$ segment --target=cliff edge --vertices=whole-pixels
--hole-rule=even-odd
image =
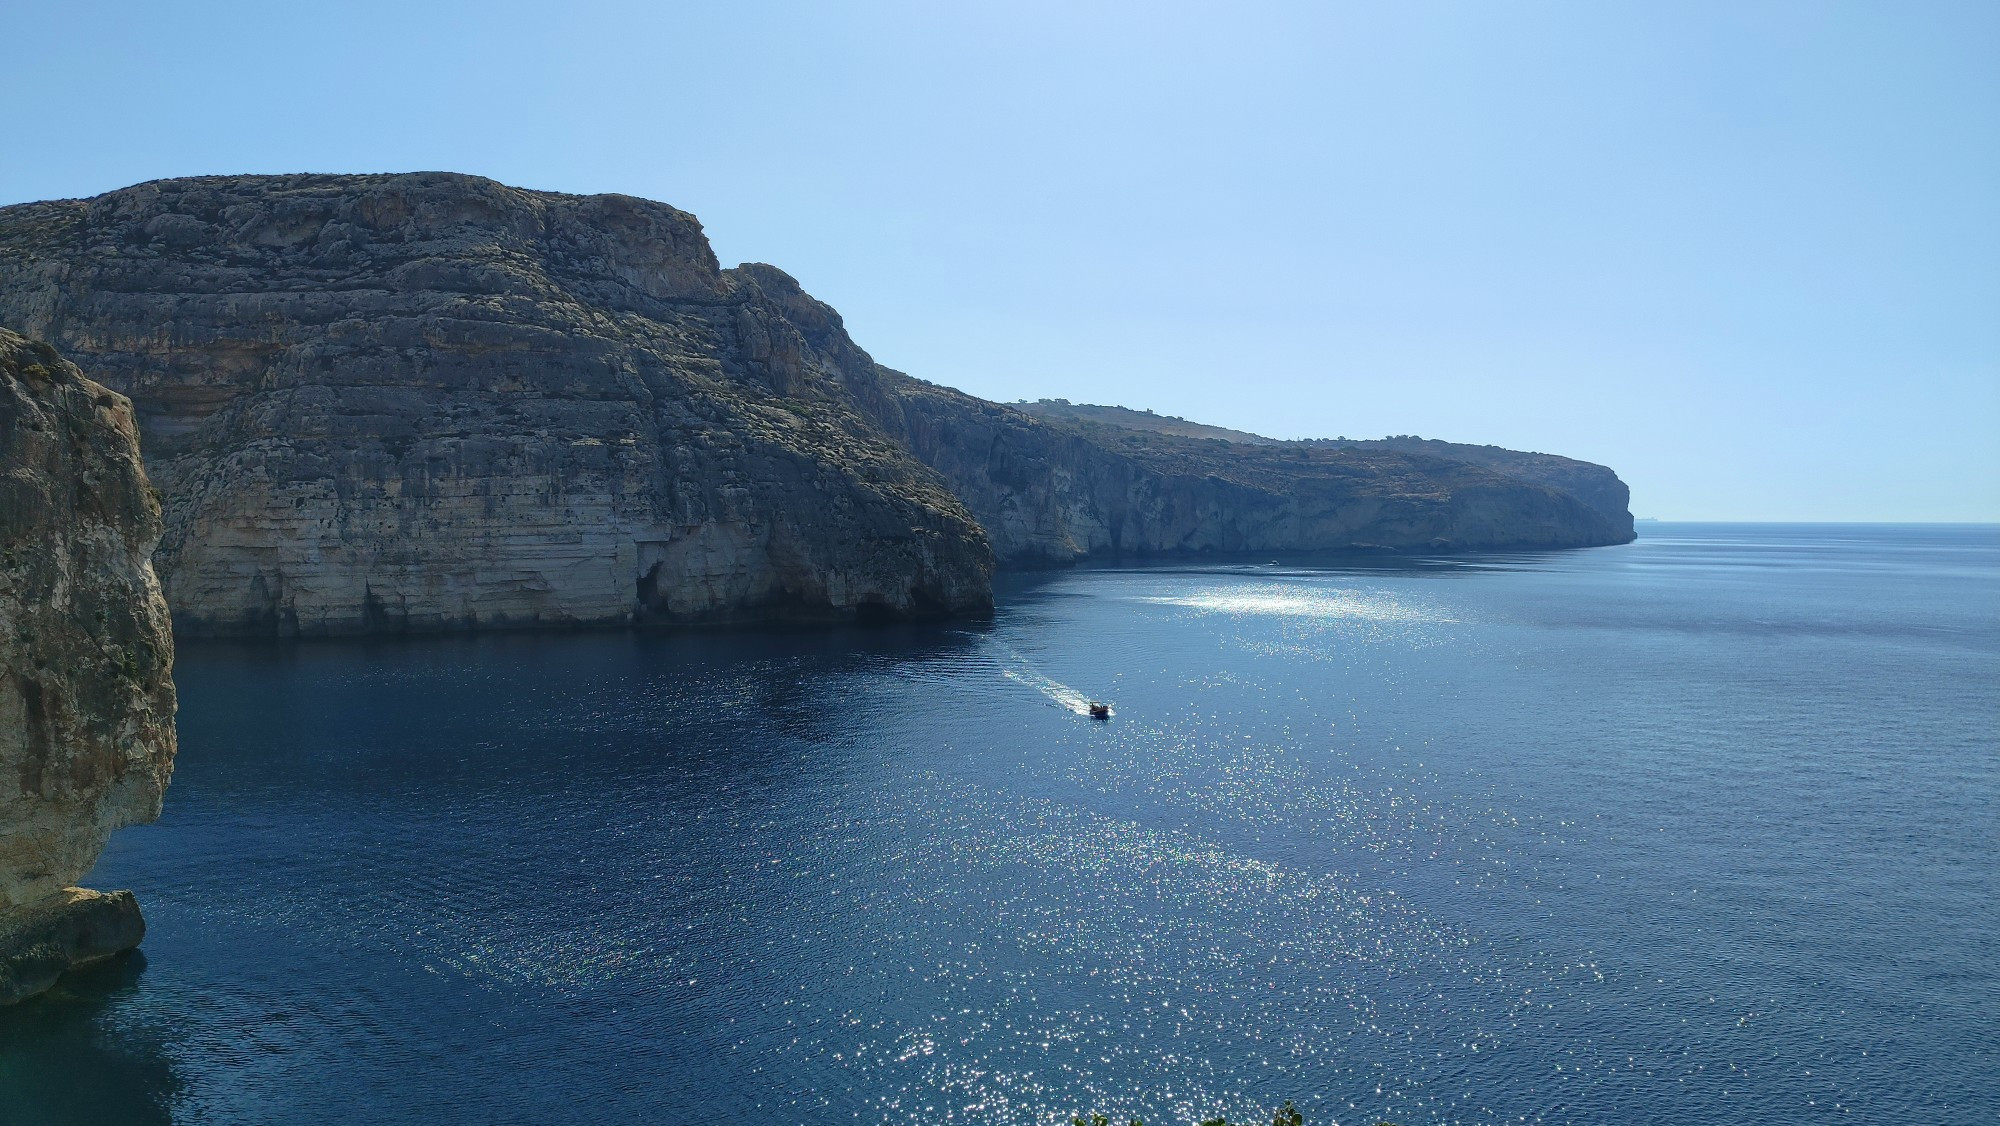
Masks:
[[[302,635],[432,629],[789,618],[849,619],[939,617],[990,607],[994,566],[1201,553],[1576,547],[1630,540],[1621,484],[1602,466],[1488,449],[1236,441],[1193,423],[1150,434],[1086,417],[1038,417],[881,368],[848,335],[839,315],[772,265],[719,266],[694,216],[642,198],[525,191],[469,175],[216,176],[157,181],[91,198],[0,207],[0,322],[51,341],[136,405],[150,471],[167,504],[157,564],[178,628],[193,633]]]
[[[1408,476],[1412,468],[1432,474],[1440,463],[1458,463],[1489,471],[1493,475],[1567,494],[1594,511],[1601,520],[1573,512],[1555,516],[1555,523],[1520,523],[1520,511],[1503,527],[1476,530],[1453,526],[1450,516],[1437,526],[1439,544],[1413,542],[1396,530],[1379,528],[1360,534],[1384,546],[1430,548],[1445,545],[1467,548],[1530,546],[1594,546],[1629,542],[1635,538],[1627,486],[1608,467],[1563,456],[1407,436],[1378,439],[1327,439],[1281,440],[1121,407],[1043,400],[1010,407],[1094,444],[1163,466],[1207,460],[1222,465],[1307,466],[1306,477],[1339,465],[1374,479]],[[1476,482],[1481,475],[1445,470],[1462,485]],[[1521,494],[1513,502],[1538,503]],[[1407,498],[1422,491],[1402,490]]]
[[[989,607],[992,556],[981,529],[939,477],[857,414],[850,387],[873,378],[873,363],[841,335],[839,349],[813,347],[747,273],[720,269],[694,216],[641,198],[529,192],[468,175],[429,174],[206,177],[148,183],[95,198],[0,207],[0,322],[51,341],[137,404],[150,469],[168,507],[157,564],[179,627],[191,633],[333,634],[408,629],[789,617],[925,617]]]
[[[1446,552],[1580,547],[1626,543],[1632,539],[1630,513],[1600,507],[1565,484],[1565,473],[1593,483],[1607,477],[1621,498],[1624,487],[1608,469],[1567,459],[1499,451],[1486,463],[1438,449],[1403,449],[1386,443],[1242,442],[1106,424],[1092,419],[1026,413],[884,370],[880,379],[888,394],[879,407],[887,426],[947,479],[986,529],[1001,563],[1020,566],[1063,564],[1090,557],[1137,558],[1201,554],[1319,552]]]
[[[87,379],[49,347],[0,329],[0,1005],[47,987],[63,970],[137,945],[145,927],[130,893],[99,894],[73,886],[92,868],[113,830],[157,818],[175,754],[173,652],[168,613],[149,560],[161,532],[161,509],[141,466],[136,425],[129,400]]]

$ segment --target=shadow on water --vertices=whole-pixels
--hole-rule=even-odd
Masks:
[[[1856,1121],[1989,1121],[1992,1105],[1986,845],[1993,769],[1973,708],[1991,710],[1995,638],[1990,540],[1898,538],[1810,570],[1792,562],[1821,533],[1661,531],[1658,539],[1590,552],[1337,561],[1201,560],[1009,575],[992,624],[834,630],[442,636],[304,643],[189,643],[182,649],[182,758],[161,822],[118,834],[91,883],[138,889],[152,924],[144,979],[134,958],[0,1017],[0,1122],[314,1121],[334,1112],[357,1121],[649,1121],[726,1093],[749,1115],[775,1121],[1038,1121],[1088,1105],[1179,1120],[1294,1095],[1313,1121],[1791,1123],[1856,1108]],[[1116,699],[1118,722],[1096,725],[1050,704],[1101,692]],[[1142,1109],[1136,1093],[1171,1089],[1181,1103]],[[1924,631],[1880,645],[1883,622]]]
[[[182,750],[169,819],[201,793],[234,805],[323,803],[333,795],[400,791],[426,787],[548,790],[640,781],[668,792],[748,775],[792,757],[798,745],[832,742],[848,723],[845,706],[855,688],[889,671],[951,662],[977,646],[989,623],[968,624],[659,633],[647,631],[446,635],[302,642],[195,641],[182,646],[179,664]]]
[[[412,1049],[400,1032],[418,1009],[450,1032],[431,1032],[468,1053],[493,1052],[493,1013],[516,1013],[547,988],[590,996],[639,980],[655,986],[733,912],[739,841],[818,784],[877,763],[883,747],[856,737],[855,699],[932,665],[950,665],[981,643],[979,625],[689,633],[486,634],[322,642],[189,641],[180,651],[181,757],[161,821],[115,837],[97,874],[106,886],[134,886],[147,904],[154,971],[137,954],[66,980],[56,992],[0,1014],[0,1124],[278,1119]],[[646,908],[603,919],[607,894]],[[660,921],[704,920],[698,932]]]
[[[170,1107],[181,1086],[170,1061],[165,1035],[120,1019],[120,1009],[136,995],[147,963],[142,952],[134,951],[64,977],[51,991],[0,1011],[0,1091],[6,1091],[6,1104],[0,1107],[0,1121],[37,1124],[162,1123],[171,1121]]]

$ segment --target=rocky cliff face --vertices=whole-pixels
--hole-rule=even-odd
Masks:
[[[849,385],[873,380],[873,364],[841,334],[830,351],[804,339],[762,283],[777,271],[720,271],[694,217],[666,206],[623,196],[579,197],[521,191],[469,176],[218,177],[150,183],[97,198],[0,208],[0,322],[52,340],[137,404],[155,481],[169,500],[158,564],[179,624],[192,632],[332,633],[407,628],[762,616],[936,615],[989,605],[991,554],[981,530],[940,479],[856,413]]]
[[[1432,551],[1589,546],[1630,541],[1630,513],[1607,514],[1558,484],[1425,451],[1303,442],[1236,443],[1028,414],[884,371],[878,413],[918,456],[941,471],[984,525],[1002,562],[1026,565],[1069,562],[1087,556],[1136,556],[1202,553],[1404,550]],[[1602,467],[1551,459],[1611,477]]]
[[[144,929],[129,893],[105,896],[72,887],[90,870],[114,829],[157,817],[175,753],[172,645],[168,616],[149,559],[161,532],[161,510],[141,467],[130,402],[87,379],[49,347],[0,330],[0,1004],[45,986],[66,967],[134,945]]]
[[[1023,409],[991,403],[877,366],[873,379],[851,382],[856,401],[878,426],[941,475],[980,522],[1002,563],[1031,566],[1071,562],[1081,558],[1215,553],[1575,547],[1622,543],[1633,539],[1623,484],[1605,467],[1553,456],[1437,442],[1280,442],[1249,434],[1238,442],[1202,436],[1235,432],[1109,408],[1041,403]],[[758,272],[762,289],[800,336],[830,353],[850,347],[837,314],[770,267],[743,267]]]
[[[838,315],[769,265],[720,269],[692,216],[642,199],[526,192],[464,175],[216,177],[149,183],[96,198],[0,208],[0,322],[51,339],[136,403],[153,476],[168,500],[158,564],[179,624],[192,632],[308,634],[457,626],[702,620],[775,614],[838,617],[943,614],[988,606],[994,549],[1006,563],[1056,563],[1094,554],[1585,545],[1630,539],[1609,509],[1556,480],[1423,450],[1246,445],[1032,416],[880,369],[847,335]]]
[[[1329,450],[1347,450],[1361,456],[1344,459],[1351,465],[1393,466],[1394,460],[1373,456],[1385,453],[1415,455],[1416,462],[1460,462],[1490,470],[1497,475],[1568,493],[1599,513],[1609,525],[1609,530],[1591,528],[1587,521],[1557,532],[1548,542],[1563,546],[1629,542],[1633,537],[1628,488],[1612,470],[1600,465],[1559,456],[1406,436],[1375,440],[1329,439],[1285,441],[1120,407],[1071,403],[1062,399],[1020,404],[1014,409],[1076,432],[1098,445],[1116,449],[1159,449],[1173,445],[1134,437],[1121,431],[1198,438],[1216,438],[1243,447],[1286,447],[1290,453],[1277,455],[1279,465],[1288,458],[1326,463],[1320,455]],[[1273,460],[1271,451],[1245,449],[1232,456],[1253,462]],[[1183,447],[1213,457],[1219,451],[1212,445]],[[1470,541],[1465,546],[1504,546]]]
[[[1630,542],[1634,537],[1633,518],[1629,510],[1629,487],[1605,466],[1556,455],[1516,451],[1488,445],[1475,445],[1412,437],[1375,440],[1331,443],[1364,452],[1384,450],[1467,463],[1489,469],[1503,476],[1517,478],[1570,493],[1602,515],[1611,525],[1617,537],[1609,542]]]

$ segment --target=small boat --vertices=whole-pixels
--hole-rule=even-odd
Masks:
[[[1111,710],[1108,704],[1096,701],[1091,701],[1088,706],[1088,713],[1091,719],[1108,720],[1111,714]]]

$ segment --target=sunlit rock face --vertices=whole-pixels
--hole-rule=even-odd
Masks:
[[[168,613],[149,560],[161,532],[161,509],[141,467],[132,407],[126,398],[90,381],[52,349],[0,329],[0,1004],[43,987],[66,967],[135,945],[144,929],[130,895],[104,896],[72,887],[91,869],[113,830],[157,818],[175,754],[173,652]]]
[[[315,634],[406,629],[787,617],[920,617],[990,606],[992,555],[980,528],[940,478],[856,411],[852,388],[874,379],[874,363],[839,331],[810,341],[764,289],[776,270],[720,270],[694,217],[639,198],[534,193],[459,174],[208,178],[153,182],[95,198],[0,208],[0,322],[46,337],[137,404],[151,471],[168,504],[157,563],[178,623],[189,632]]]

